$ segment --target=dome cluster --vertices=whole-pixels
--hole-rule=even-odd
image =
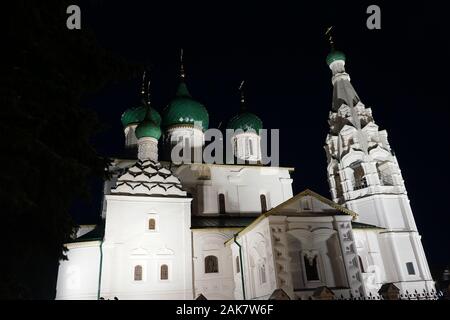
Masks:
[[[164,109],[161,116],[159,112],[144,103],[140,106],[128,109],[122,114],[121,121],[124,128],[131,126],[136,126],[135,131],[136,138],[139,139],[146,137],[151,137],[158,140],[162,133],[161,129],[167,129],[179,126],[182,127],[188,126],[197,128],[203,131],[207,130],[209,125],[209,115],[207,110],[203,104],[193,99],[189,92],[185,82],[181,81],[179,85],[175,96]],[[242,112],[232,118],[227,125],[228,129],[238,130],[239,129],[244,131],[252,130],[258,133],[263,126],[261,119],[254,114],[246,111]]]

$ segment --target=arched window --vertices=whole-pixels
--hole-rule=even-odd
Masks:
[[[365,273],[364,267],[361,256],[358,255],[358,257],[360,268],[362,273]]]
[[[235,260],[236,272],[236,273],[240,273],[240,260],[239,256],[236,256]]]
[[[266,196],[263,194],[260,195],[261,210],[263,213],[267,211],[267,205]]]
[[[160,271],[160,280],[168,280],[168,265],[164,264],[162,266],[161,264]]]
[[[380,182],[381,185],[388,186],[393,186],[394,184],[392,177],[392,173],[389,167],[388,161],[383,163],[378,163],[376,164],[377,170],[379,176]]]
[[[353,171],[353,184],[354,190],[357,190],[362,189],[367,187],[367,182],[365,177],[365,173],[361,163],[359,161],[351,166],[351,167]]]
[[[249,155],[252,156],[253,156],[254,152],[253,154],[253,143],[252,139],[248,139],[249,147]]]
[[[219,272],[218,263],[218,258],[215,256],[212,255],[205,257],[204,264],[205,262],[205,273],[217,273]]]
[[[150,218],[148,221],[148,229],[152,231],[155,231],[156,229],[156,222],[154,218]]]
[[[142,281],[143,275],[143,269],[141,265],[136,265],[134,268],[134,281]]]
[[[259,271],[260,283],[262,284],[266,283],[267,279],[266,278],[266,268],[264,263],[263,263],[259,265]]]
[[[219,200],[219,212],[220,214],[224,214],[226,212],[225,209],[225,195],[222,193],[221,192],[218,196]]]
[[[336,196],[339,200],[342,200],[343,191],[341,181],[340,174],[338,168],[334,168],[334,172],[333,173],[335,182]]]
[[[317,255],[313,258],[308,258],[305,254],[304,258],[304,262],[305,270],[307,281],[318,281],[320,280],[318,271],[317,260]]]

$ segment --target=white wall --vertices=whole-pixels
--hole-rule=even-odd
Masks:
[[[102,279],[101,295],[106,298],[118,297],[120,299],[193,299],[192,264],[192,247],[190,227],[190,198],[184,198],[144,197],[107,195],[107,200],[105,238],[103,248],[104,253]],[[169,266],[169,280],[160,280],[160,267],[163,263]],[[134,281],[134,269],[135,265],[141,265],[143,269],[143,281]],[[148,221],[151,217],[156,220],[156,231],[148,231]]]
[[[310,295],[315,288],[322,286],[327,286],[331,288],[346,288],[359,293],[361,284],[358,279],[359,270],[357,265],[352,265],[356,254],[351,251],[344,253],[343,246],[353,246],[351,229],[341,228],[337,225],[342,224],[346,225],[350,223],[351,216],[313,216],[309,217],[273,215],[263,219],[246,232],[238,236],[237,241],[242,247],[243,269],[246,299],[267,299],[275,289],[281,288],[293,299],[309,290]],[[313,253],[317,255],[319,277],[319,281],[308,281],[301,256],[306,253]],[[236,272],[236,266],[233,264],[235,287],[235,299],[242,299],[243,294],[241,274]],[[265,262],[266,276],[266,282],[262,283],[258,267]],[[231,241],[228,245],[232,248],[233,262],[239,254],[239,247]],[[342,243],[342,230],[350,231],[351,236],[347,244]]]
[[[362,274],[365,290],[367,294],[372,293],[373,295],[377,295],[379,289],[383,283],[386,283],[386,270],[379,242],[379,234],[380,230],[376,229],[353,229],[358,256],[360,257],[360,262],[364,271]]]
[[[366,197],[346,202],[346,206],[351,210],[358,213],[357,221],[394,230],[412,230],[417,231],[412,212],[407,195],[373,195]]]
[[[262,220],[254,227],[237,240],[242,246],[242,256],[243,264],[244,280],[246,295],[246,299],[267,299],[277,287],[275,268],[273,257],[273,251],[268,219],[267,218]],[[235,273],[235,285],[242,290],[240,275]],[[263,282],[261,277],[262,265],[264,265],[265,273],[265,282]],[[238,251],[233,248],[233,253]],[[235,261],[235,255],[232,260]]]
[[[193,237],[193,252],[194,282],[195,286],[194,293],[195,298],[202,293],[208,300],[229,300],[234,298],[234,284],[231,248],[223,245],[226,241],[232,238],[235,233],[240,229],[233,230],[227,229],[210,229],[206,230],[198,229],[192,231]],[[210,256],[217,256],[219,264],[218,273],[205,273],[205,257]]]
[[[292,197],[292,181],[288,168],[275,168],[251,166],[225,165],[211,165],[194,164],[190,165],[183,165],[173,170],[174,174],[179,177],[185,189],[193,195],[194,199],[193,206],[194,210],[193,214],[206,215],[219,213],[219,207],[218,195],[222,192],[225,196],[225,207],[227,213],[234,213],[237,215],[246,215],[253,214],[256,216],[261,213],[261,206],[260,195],[265,194],[267,201],[267,209],[273,208]]]
[[[100,261],[100,241],[91,241],[89,242],[73,243],[65,245],[69,249],[67,253],[68,260],[60,261],[58,273],[56,293],[56,300],[96,300],[98,292],[99,269]]]

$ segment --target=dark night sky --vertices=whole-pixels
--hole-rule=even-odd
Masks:
[[[323,35],[326,26],[335,25],[336,47],[347,54],[347,70],[360,97],[365,105],[372,108],[376,123],[388,131],[391,145],[399,160],[416,220],[431,266],[450,262],[450,222],[448,206],[448,184],[450,180],[448,131],[450,116],[448,94],[448,65],[449,49],[445,10],[438,5],[412,2],[380,5],[382,14],[382,29],[373,31],[366,29],[366,7],[373,2],[354,4],[349,1],[319,2],[301,1],[267,3],[251,2],[246,6],[228,4],[225,8],[213,1],[208,4],[188,5],[172,4],[164,7],[131,1],[112,4],[108,1],[81,1],[82,26],[91,29],[101,46],[130,62],[151,68],[153,105],[160,111],[174,95],[177,83],[179,48],[184,47],[188,87],[195,98],[204,103],[209,111],[211,127],[227,121],[239,108],[238,86],[241,79],[247,80],[246,92],[249,108],[263,119],[265,128],[280,128],[280,161],[282,166],[294,166],[294,193],[309,188],[330,198],[326,176],[326,159],[323,147],[328,130],[327,118],[331,107],[332,90],[330,72],[324,60],[329,50]],[[102,156],[121,154],[124,141],[120,117],[125,108],[139,105],[140,78],[108,86],[85,100],[85,105],[96,110],[106,129],[96,137],[95,143]],[[98,204],[93,204],[76,213],[78,222],[92,221],[99,213]]]

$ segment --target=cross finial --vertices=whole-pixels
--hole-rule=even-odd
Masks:
[[[151,96],[150,91],[150,87],[151,81],[152,80],[148,79],[147,87],[147,91],[146,102],[149,106],[151,104],[151,100],[150,98]]]
[[[331,27],[328,27],[325,33],[325,37],[326,36],[332,50],[334,49],[334,41],[332,33],[334,26],[329,26]]]
[[[141,94],[142,99],[145,100],[145,83],[146,75],[146,71],[144,71],[143,74],[142,79]]]
[[[143,102],[146,107],[146,113],[144,117],[145,120],[150,120],[151,116],[150,109],[151,111],[150,91],[150,87],[151,81],[150,79],[147,75],[147,70],[145,70],[144,73],[143,77],[142,90],[142,98]]]
[[[243,89],[245,82],[245,80],[242,80],[240,84],[239,89],[241,97],[241,112],[244,112],[246,108],[245,103],[245,98]]]
[[[184,53],[183,48],[181,48],[180,57],[180,74],[181,78],[185,79],[184,63]]]

